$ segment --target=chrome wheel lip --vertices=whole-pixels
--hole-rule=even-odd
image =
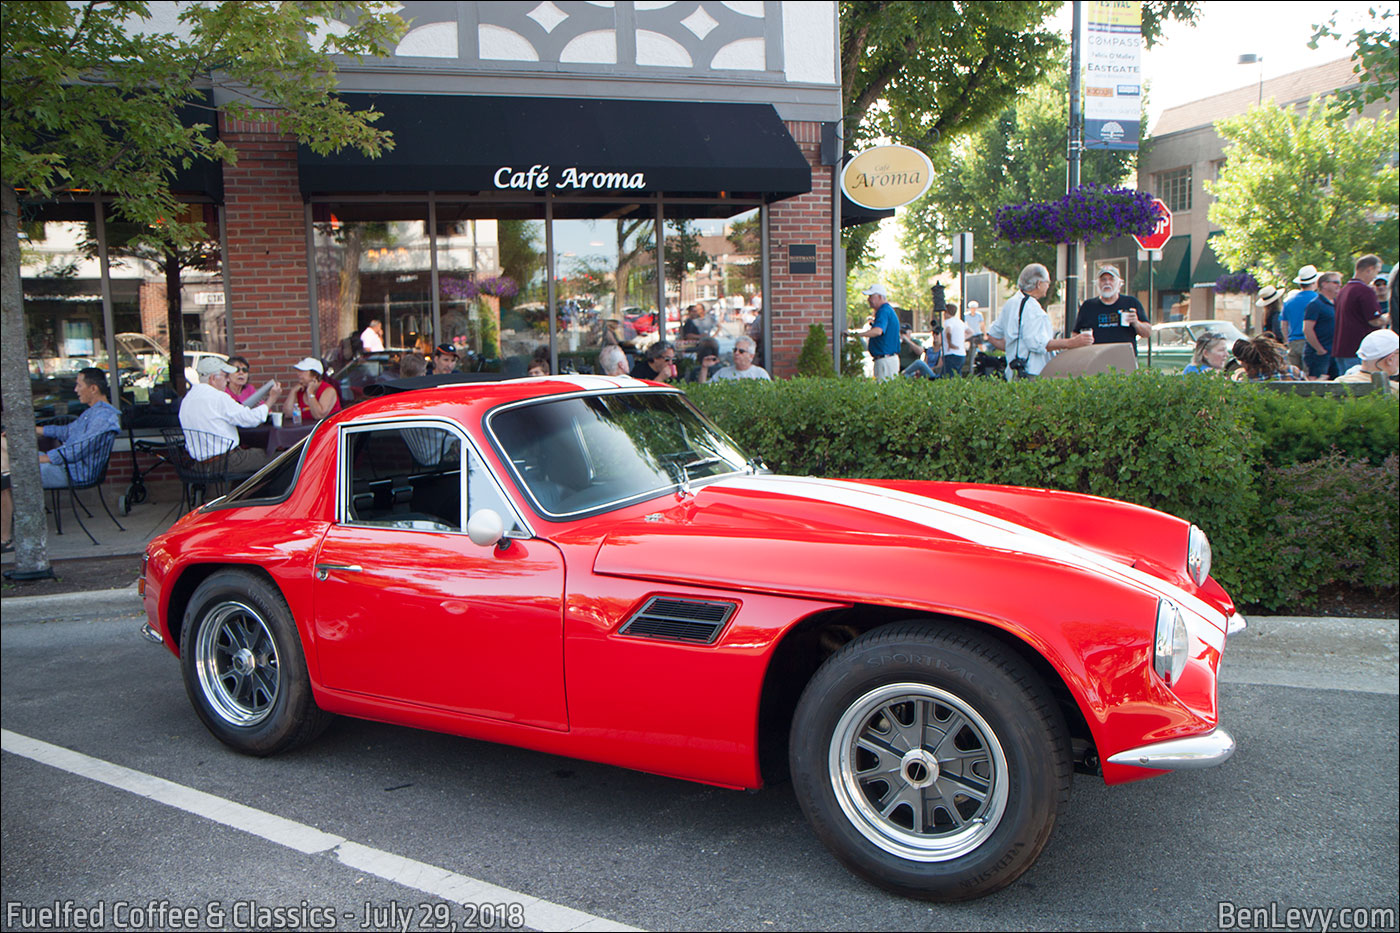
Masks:
[[[883,685],[864,694],[848,706],[834,727],[828,753],[828,774],[837,803],[852,826],[868,841],[888,853],[903,859],[925,863],[951,861],[973,852],[990,838],[1005,815],[1009,784],[1007,760],[995,733],[983,717],[959,696],[926,683],[907,682]],[[920,833],[891,821],[879,812],[864,792],[856,772],[856,744],[878,712],[891,704],[906,702],[937,702],[963,717],[990,760],[990,788],[986,799],[962,828],[943,832]]]
[[[195,668],[201,690],[215,715],[232,726],[249,727],[258,725],[271,715],[281,691],[280,664],[276,643],[270,628],[262,615],[244,602],[230,600],[215,605],[208,613],[198,632],[195,648]]]

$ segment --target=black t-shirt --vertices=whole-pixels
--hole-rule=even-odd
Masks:
[[[1107,304],[1097,297],[1084,302],[1079,309],[1073,331],[1077,333],[1092,329],[1095,343],[1134,343],[1137,332],[1130,326],[1120,325],[1120,314],[1129,311],[1136,312],[1139,321],[1147,323],[1147,316],[1140,302],[1134,297],[1120,294],[1114,303]]]

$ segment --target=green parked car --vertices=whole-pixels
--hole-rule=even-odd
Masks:
[[[1179,372],[1191,362],[1196,341],[1202,334],[1215,333],[1224,337],[1228,346],[1232,347],[1236,340],[1248,337],[1234,323],[1223,320],[1188,320],[1153,325],[1151,339],[1151,368],[1164,371]],[[1145,365],[1146,360],[1139,354],[1139,365]]]

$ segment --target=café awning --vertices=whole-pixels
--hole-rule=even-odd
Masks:
[[[810,166],[770,104],[437,95],[344,93],[338,96],[353,109],[373,108],[384,115],[375,125],[393,132],[395,147],[375,160],[349,148],[322,156],[301,145],[298,158],[301,190],[304,196],[358,193],[487,192],[533,198],[547,191],[557,196],[575,198],[655,195],[779,200],[811,191]]]

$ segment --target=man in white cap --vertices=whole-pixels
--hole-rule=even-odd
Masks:
[[[1397,393],[1395,380],[1400,372],[1400,336],[1388,329],[1375,330],[1363,338],[1358,349],[1360,360],[1360,367],[1339,377],[1334,381],[1349,383],[1368,383],[1372,381],[1374,372],[1385,373],[1392,396]]]
[[[1284,303],[1281,319],[1282,336],[1288,347],[1288,362],[1301,370],[1303,367],[1303,352],[1306,345],[1304,330],[1304,313],[1307,307],[1317,296],[1317,284],[1320,274],[1314,264],[1301,267],[1293,282],[1301,287],[1298,292]]]
[[[1136,337],[1150,337],[1151,327],[1141,303],[1133,296],[1121,294],[1122,278],[1116,266],[1104,265],[1097,276],[1098,296],[1088,299],[1080,306],[1073,329],[1076,333],[1092,331],[1095,344],[1118,343],[1131,343],[1136,349]]]
[[[874,284],[862,291],[874,313],[868,320],[865,328],[855,333],[857,337],[868,338],[868,350],[874,361],[874,377],[878,382],[895,377],[899,371],[900,324],[892,305],[886,299],[887,289],[882,284]]]
[[[179,418],[182,429],[186,432],[185,445],[191,456],[202,461],[228,452],[228,473],[251,474],[266,464],[267,458],[264,449],[239,449],[238,427],[255,427],[267,420],[269,407],[275,405],[283,390],[275,381],[269,392],[266,402],[251,408],[242,405],[226,392],[228,375],[236,371],[233,366],[214,356],[200,358],[196,368],[202,382],[191,387],[180,405]]]
[[[973,358],[978,350],[982,349],[986,339],[986,326],[985,319],[981,311],[979,302],[971,300],[966,303],[964,319],[968,329],[968,357]]]

